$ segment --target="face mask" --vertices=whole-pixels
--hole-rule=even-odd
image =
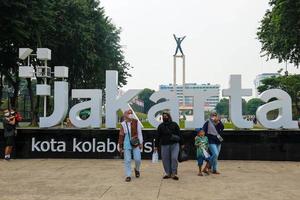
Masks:
[[[133,119],[133,114],[129,114],[128,117],[129,119]]]

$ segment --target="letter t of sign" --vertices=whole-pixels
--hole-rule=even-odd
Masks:
[[[251,96],[252,94],[252,89],[242,89],[241,86],[241,75],[230,75],[229,89],[224,89],[222,92],[224,97],[225,96],[229,96],[229,111],[230,117],[235,126],[239,128],[252,128],[253,126],[253,122],[251,121],[244,120],[242,114],[242,96]]]

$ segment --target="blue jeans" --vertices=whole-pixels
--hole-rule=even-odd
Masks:
[[[131,175],[131,167],[132,153],[133,151],[133,157],[135,161],[135,169],[138,171],[140,171],[141,159],[141,152],[139,147],[137,147],[133,149],[124,149],[124,159],[125,169],[125,173],[126,177],[130,177]]]
[[[213,173],[215,171],[217,171],[218,165],[218,158],[221,148],[221,144],[209,144],[209,149],[211,153],[210,161],[210,165],[211,165]]]
[[[197,158],[198,166],[202,166],[204,161],[209,162],[210,161],[210,157],[206,158],[203,156],[198,156]]]

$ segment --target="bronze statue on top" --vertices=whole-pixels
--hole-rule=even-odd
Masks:
[[[175,40],[177,44],[176,50],[174,56],[176,56],[178,52],[179,49],[180,52],[182,57],[184,55],[183,51],[181,47],[181,44],[183,40],[184,40],[186,36],[182,37],[177,37],[175,36],[177,35],[173,34]]]

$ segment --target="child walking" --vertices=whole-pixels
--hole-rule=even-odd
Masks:
[[[208,169],[209,167],[209,162],[210,156],[208,152],[208,146],[209,146],[208,142],[208,138],[206,137],[204,132],[202,128],[198,128],[196,129],[197,135],[195,138],[195,145],[197,149],[196,152],[197,159],[198,163],[199,171],[198,176],[203,176],[203,172],[209,175]],[[204,161],[206,161],[206,164],[203,170],[202,171],[202,166]]]

